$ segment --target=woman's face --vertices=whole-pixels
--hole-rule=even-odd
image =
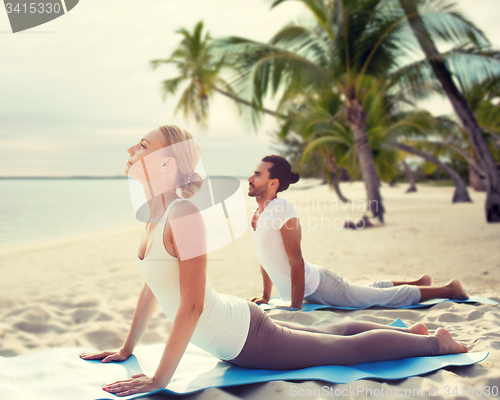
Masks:
[[[130,155],[125,172],[130,177],[138,181],[142,186],[148,200],[160,194],[175,189],[177,168],[175,159],[169,155],[166,145],[162,142],[163,134],[159,129],[147,133],[138,143],[127,150]]]
[[[138,143],[131,147],[127,150],[130,156],[127,162],[126,167],[125,174],[129,175],[129,172],[132,166],[148,155],[164,147],[160,140],[162,134],[160,130],[157,129],[150,132],[143,137]],[[135,174],[130,174],[131,177]],[[135,166],[139,168],[139,165]]]

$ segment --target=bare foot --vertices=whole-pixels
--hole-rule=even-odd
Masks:
[[[429,334],[428,330],[424,324],[422,323],[416,323],[409,328],[410,333],[423,335],[427,335]]]
[[[452,295],[451,293],[449,299],[463,300],[467,300],[469,297],[464,290],[461,284],[457,279],[453,279],[446,287],[452,289]]]
[[[439,342],[439,355],[466,353],[468,352],[468,348],[464,345],[460,344],[453,339],[451,335],[446,329],[442,328],[438,328],[434,336],[438,338]]]
[[[419,286],[431,286],[432,282],[432,280],[430,276],[426,274],[424,274],[416,281],[416,285]]]

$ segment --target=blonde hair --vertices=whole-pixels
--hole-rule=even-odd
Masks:
[[[200,151],[198,145],[191,134],[187,131],[175,125],[163,125],[158,127],[163,135],[163,143],[169,152],[175,159],[178,170],[177,177],[182,197],[188,199],[201,189],[203,183],[203,179],[201,175],[194,171],[200,159]],[[171,145],[176,144],[176,146]]]

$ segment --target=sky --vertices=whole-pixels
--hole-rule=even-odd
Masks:
[[[191,30],[198,21],[203,20],[212,37],[235,35],[266,41],[281,27],[290,21],[304,18],[305,10],[299,2],[288,2],[270,10],[270,0],[150,0],[142,2],[130,0],[80,0],[77,6],[67,14],[50,22],[16,34],[12,34],[6,12],[0,7],[0,144],[3,151],[0,160],[0,176],[71,176],[75,175],[108,176],[123,175],[128,155],[126,150],[148,132],[163,124],[175,124],[187,129],[199,141],[204,167],[208,175],[249,176],[262,157],[277,151],[271,134],[277,127],[272,117],[266,117],[256,133],[239,115],[236,108],[229,100],[217,95],[211,100],[208,129],[202,129],[192,121],[186,121],[181,114],[173,115],[179,96],[162,99],[160,81],[176,76],[176,69],[163,66],[154,71],[149,67],[149,60],[168,57],[181,40],[176,31],[182,27]],[[481,28],[496,47],[500,47],[499,0],[457,0],[460,10]],[[422,105],[436,114],[450,113],[451,109],[445,100],[431,99]]]

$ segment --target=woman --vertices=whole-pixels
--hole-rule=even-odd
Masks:
[[[130,357],[141,336],[158,301],[168,317],[173,320],[172,328],[159,364],[154,376],[134,375],[129,379],[105,385],[102,390],[121,396],[153,391],[167,386],[189,342],[194,344],[221,359],[247,368],[293,369],[332,364],[348,365],[363,362],[419,356],[449,354],[468,351],[466,347],[455,342],[446,330],[439,328],[434,336],[429,336],[425,325],[417,324],[408,329],[395,328],[367,322],[347,322],[324,327],[310,327],[282,322],[276,323],[254,303],[232,296],[215,293],[206,278],[205,232],[202,218],[194,205],[176,195],[179,187],[183,198],[188,198],[201,188],[201,176],[194,171],[199,159],[199,150],[191,135],[183,129],[171,125],[162,126],[148,134],[135,145],[128,149],[130,156],[126,172],[142,184],[149,204],[150,216],[140,243],[138,257],[139,269],[145,281],[133,318],[130,330],[123,347],[119,350],[80,354],[84,360],[123,361]]]

